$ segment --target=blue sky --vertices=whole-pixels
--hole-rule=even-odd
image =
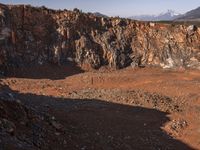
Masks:
[[[51,8],[58,9],[65,9],[63,8],[69,9],[78,8],[84,11],[85,12],[100,12],[111,16],[115,16],[128,17],[133,15],[148,14],[158,14],[164,12],[165,12],[169,9],[177,11],[175,12],[183,13],[196,8],[200,6],[200,0],[0,0],[0,3],[5,3],[22,4],[31,4],[35,6],[40,6],[44,5]]]

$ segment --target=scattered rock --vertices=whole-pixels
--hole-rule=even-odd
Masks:
[[[85,89],[78,92],[80,93],[76,94],[76,92],[72,93],[68,96],[69,98],[80,99],[98,99],[110,101],[115,102],[121,102],[133,105],[140,106],[147,106],[153,108],[158,109],[162,111],[169,112],[180,112],[181,110],[181,106],[177,104],[176,103],[174,99],[176,99],[167,96],[156,93],[151,93],[140,90],[122,91],[123,90],[114,89],[110,90],[104,89]]]
[[[51,121],[51,125],[58,130],[61,130],[63,128],[61,124],[60,124],[55,121]]]
[[[170,128],[176,132],[181,132],[181,130],[185,129],[188,125],[187,121],[180,119],[182,120],[173,120],[171,123]]]
[[[16,128],[14,123],[6,119],[2,119],[0,122],[0,128],[1,130],[6,132],[10,134],[10,135],[14,135]]]

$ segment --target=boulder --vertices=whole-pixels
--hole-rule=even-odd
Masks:
[[[196,30],[197,32],[197,28],[198,29],[196,25],[191,25],[187,27],[187,32],[189,36],[193,35]]]

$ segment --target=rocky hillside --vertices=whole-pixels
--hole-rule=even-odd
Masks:
[[[114,18],[106,18],[98,17],[92,14],[87,14],[80,12],[77,8],[73,11],[64,10],[62,11],[51,10],[43,7],[37,8],[25,5],[14,5],[12,6],[0,5],[0,59],[1,71],[3,72],[14,67],[23,67],[40,64],[53,63],[60,65],[70,62],[73,62],[81,67],[85,65],[96,69],[107,65],[113,68],[123,68],[127,66],[148,66],[146,65],[160,66],[164,68],[185,67],[200,68],[200,29],[195,26],[171,25],[133,21],[128,19]]]
[[[197,8],[188,12],[176,19],[176,21],[200,21],[200,7]]]

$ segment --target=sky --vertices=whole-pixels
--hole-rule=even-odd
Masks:
[[[106,15],[111,16],[129,17],[131,16],[147,14],[159,14],[165,12],[170,9],[175,11],[178,13],[184,13],[200,6],[200,0],[0,0],[0,3],[9,4],[7,3],[18,4],[30,4],[36,6],[44,6],[55,9],[68,9],[72,10],[74,8],[78,8],[85,12],[99,12]]]

